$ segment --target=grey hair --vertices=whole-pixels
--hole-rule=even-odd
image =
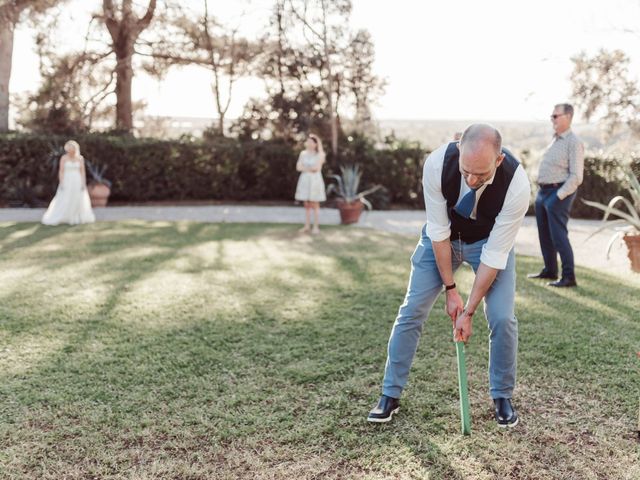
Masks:
[[[465,129],[460,140],[460,147],[467,145],[475,149],[480,143],[491,142],[497,154],[500,155],[502,146],[502,137],[499,131],[494,127],[492,125],[479,123],[480,124],[472,124]]]
[[[555,104],[554,108],[562,108],[564,114],[568,114],[571,118],[573,118],[574,112],[574,108],[571,104],[565,103]]]

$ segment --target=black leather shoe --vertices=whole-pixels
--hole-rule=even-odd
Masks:
[[[503,428],[516,426],[518,422],[518,417],[517,413],[513,407],[511,403],[511,399],[503,398],[494,399],[495,413],[495,417],[499,427]]]
[[[379,423],[383,423],[391,421],[393,415],[399,411],[399,399],[393,398],[382,394],[375,408],[372,409],[369,414],[367,420],[370,422]]]
[[[574,279],[562,278],[560,280],[553,282],[551,282],[547,284],[548,286],[557,287],[576,287],[577,285],[576,280]]]
[[[540,272],[536,274],[535,273],[529,274],[528,273],[527,278],[534,279],[546,279],[555,280],[558,278],[557,274],[550,274],[543,270],[543,271]]]

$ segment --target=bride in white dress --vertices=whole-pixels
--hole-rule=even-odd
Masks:
[[[84,159],[80,153],[80,148],[77,142],[71,140],[66,143],[64,147],[66,154],[61,157],[59,169],[59,184],[55,195],[42,219],[42,223],[46,225],[57,225],[62,223],[71,224],[91,223],[95,222],[95,218],[86,186],[86,175]]]

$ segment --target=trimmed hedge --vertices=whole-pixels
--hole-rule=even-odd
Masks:
[[[585,168],[583,182],[579,188],[578,193],[573,205],[571,215],[576,218],[581,218],[602,219],[602,212],[583,203],[582,199],[600,202],[606,204],[615,196],[620,195],[631,198],[625,185],[619,160],[611,158],[585,157]],[[640,159],[631,160],[635,172],[640,165]]]
[[[74,137],[80,143],[83,156],[95,165],[108,167],[105,175],[112,183],[111,201],[138,202],[165,200],[293,201],[298,176],[295,167],[300,147],[280,141],[240,141],[228,138],[219,138],[207,141],[195,141],[188,138],[171,141],[92,134]],[[14,205],[41,205],[49,201],[54,194],[57,183],[56,171],[49,157],[51,151],[62,146],[68,138],[47,135],[9,134],[0,136],[0,201]],[[416,207],[423,206],[420,188],[421,164],[425,152],[419,149],[395,150],[377,150],[364,142],[347,142],[341,149],[340,156],[343,162],[359,161],[364,167],[363,186],[379,183],[386,187],[386,196],[377,196],[377,207],[393,202]],[[338,171],[338,162],[329,154],[324,172],[327,183],[333,181],[327,176]]]
[[[204,199],[225,200],[289,200],[293,198],[297,176],[295,165],[297,157],[292,147],[280,142],[257,142],[241,143],[232,139],[220,139],[214,143],[188,140],[176,141],[97,135],[75,136],[80,145],[83,156],[95,165],[107,165],[105,177],[112,181],[112,200],[134,202],[165,200],[200,200]],[[57,175],[47,157],[53,148],[62,146],[67,138],[51,136],[12,134],[0,137],[0,200],[5,202],[33,204],[50,200],[57,185]]]
[[[108,167],[104,176],[113,182],[111,199],[115,201],[132,202],[185,200],[272,201],[292,201],[298,176],[295,165],[300,147],[281,141],[241,141],[230,138],[221,138],[205,141],[186,138],[178,140],[144,139],[96,134],[76,136],[84,156],[95,165]],[[367,139],[358,137],[341,143],[339,158],[341,163],[359,162],[364,168],[362,188],[375,184],[382,184],[386,191],[373,197],[375,208],[385,208],[389,203],[406,207],[424,208],[421,186],[422,162],[428,151],[414,144],[388,144],[376,149]],[[0,136],[0,202],[12,205],[44,205],[53,197],[57,183],[57,174],[49,156],[52,150],[63,145],[67,137],[11,133]],[[580,218],[601,218],[598,211],[583,204],[580,197],[605,203],[614,196],[623,193],[616,160],[590,157],[585,160],[585,177],[571,215]],[[332,182],[328,175],[338,171],[338,161],[329,154],[324,172],[326,183]]]

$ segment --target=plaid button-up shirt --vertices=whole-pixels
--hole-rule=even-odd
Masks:
[[[584,150],[583,145],[579,138],[569,129],[559,135],[555,135],[553,140],[544,153],[539,169],[537,183],[540,184],[551,184],[558,183],[562,184],[557,193],[558,198],[563,199],[575,192],[583,180],[584,160]]]

